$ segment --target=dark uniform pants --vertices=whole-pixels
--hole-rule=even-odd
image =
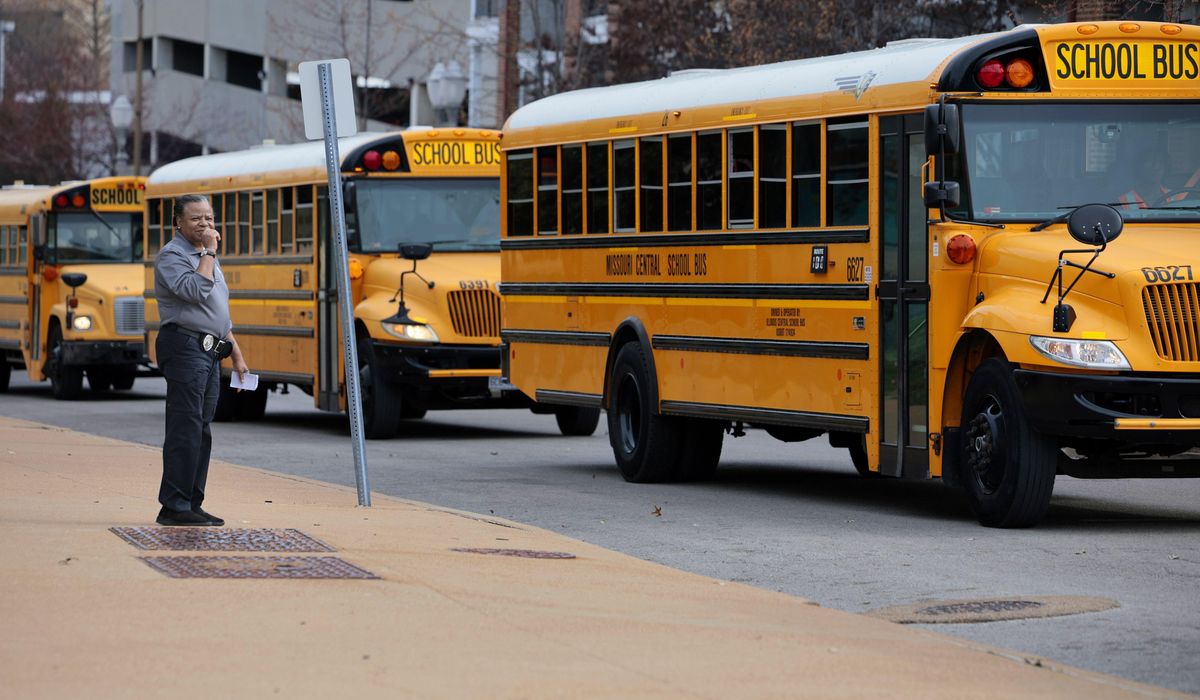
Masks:
[[[220,361],[202,350],[198,339],[184,334],[164,329],[158,334],[156,342],[157,362],[167,382],[165,437],[163,448],[163,474],[158,501],[169,510],[182,511],[200,507],[203,502],[211,449],[210,424],[215,414],[220,388]]]

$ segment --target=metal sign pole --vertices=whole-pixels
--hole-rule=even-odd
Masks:
[[[359,368],[351,304],[351,284],[349,274],[342,186],[333,95],[331,67],[327,62],[317,66],[319,81],[328,182],[328,200],[331,211],[331,218],[336,238],[337,268],[337,292],[345,359],[347,400],[351,424],[351,433],[359,506],[371,506],[364,439]]]

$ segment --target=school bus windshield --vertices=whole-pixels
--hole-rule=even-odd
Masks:
[[[974,219],[996,221],[1041,221],[1061,214],[1068,208],[1093,202],[1115,205],[1127,221],[1194,222],[1200,220],[1200,116],[1194,104],[963,104],[963,151],[967,173],[964,179],[964,214]]]
[[[357,221],[361,253],[395,252],[401,243],[432,243],[436,252],[495,251],[499,249],[499,184],[497,179],[360,179],[356,185]]]
[[[86,213],[58,213],[51,219],[48,243],[48,261],[53,263],[108,262],[129,263],[141,258],[142,250],[135,250],[135,235],[140,240],[141,226],[140,215],[125,213]]]

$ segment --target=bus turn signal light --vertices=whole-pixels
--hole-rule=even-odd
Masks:
[[[383,168],[389,171],[395,171],[400,165],[400,157],[397,151],[393,150],[388,150],[382,154],[382,162]]]
[[[1009,84],[1015,88],[1022,88],[1026,87],[1032,83],[1034,78],[1034,71],[1032,65],[1027,61],[1023,59],[1017,59],[1008,64],[1005,71],[1006,78]]]
[[[975,242],[969,235],[964,234],[960,234],[950,238],[947,244],[947,255],[952,262],[962,265],[971,263],[975,258],[977,248]]]

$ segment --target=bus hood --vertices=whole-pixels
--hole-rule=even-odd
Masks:
[[[1084,273],[1068,296],[1083,295],[1114,304],[1141,307],[1142,290],[1148,283],[1200,281],[1200,238],[1187,228],[1139,224],[1126,227],[1123,233],[1095,258],[1091,270],[1116,275],[1111,278],[1101,274]],[[1039,232],[1002,232],[989,237],[980,248],[977,268],[991,275],[1029,282],[1044,289],[1050,284],[1058,265],[1059,253],[1064,250],[1081,251],[1062,254],[1064,259],[1082,265],[1092,259],[1094,250],[1072,239],[1063,225]],[[1067,288],[1081,272],[1078,268],[1064,267],[1063,290]],[[1056,301],[1058,286],[1056,282],[1048,303]]]
[[[499,255],[495,252],[466,253],[435,253],[428,258],[417,262],[416,272],[433,285],[432,289],[415,274],[404,276],[404,299],[413,319],[430,326],[444,343],[489,341],[498,343],[499,325],[499,296],[496,289],[500,279]],[[397,312],[399,301],[397,294],[402,273],[413,269],[413,262],[396,257],[362,259],[365,267],[361,292],[361,301],[356,310],[357,317],[363,320],[379,321]]]
[[[86,282],[78,288],[77,295],[81,301],[110,304],[112,300],[118,297],[131,296],[142,298],[144,289],[144,269],[141,263],[131,264],[106,264],[66,265],[59,267],[56,283],[61,285],[61,295],[65,297],[71,295],[71,290],[62,280],[63,275],[69,273],[80,273],[86,275]]]

